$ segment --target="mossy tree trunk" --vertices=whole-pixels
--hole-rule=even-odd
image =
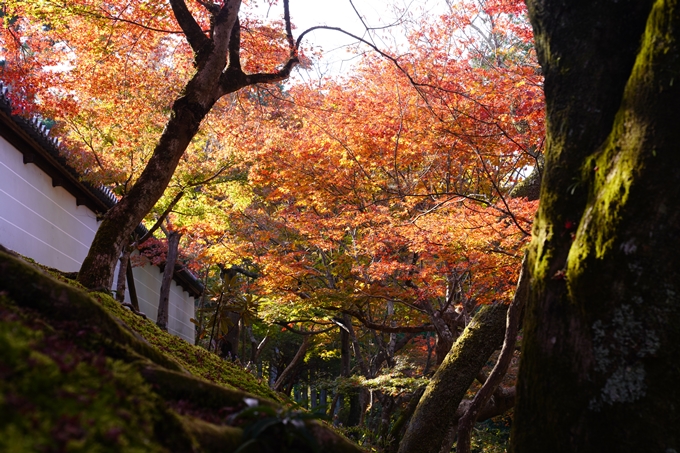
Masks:
[[[540,63],[544,70],[547,117],[546,163],[539,210],[529,257],[531,288],[524,325],[525,332],[512,437],[512,452],[599,452],[680,451],[680,387],[680,188],[680,14],[677,1],[645,0],[571,2],[567,8],[561,1],[528,1]]]
[[[458,339],[428,385],[418,404],[399,447],[399,453],[438,453],[447,434],[447,428],[454,419],[459,405],[468,389],[493,352],[502,346],[506,323],[507,305],[483,306]]]

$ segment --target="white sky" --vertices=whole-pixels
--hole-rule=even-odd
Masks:
[[[338,27],[363,38],[369,40],[364,26],[354,10],[349,0],[290,0],[291,19],[296,28],[293,33],[296,39],[302,31],[317,25],[324,25]],[[418,16],[424,11],[432,12],[446,8],[446,2],[442,0],[353,0],[354,6],[363,17],[367,27],[384,27],[398,21],[400,14],[394,6]],[[320,46],[323,51],[323,57],[315,70],[327,75],[340,73],[348,69],[356,57],[356,52],[348,52],[347,46],[357,43],[354,39],[336,31],[326,30],[316,30],[304,36],[303,47]],[[403,38],[404,32],[398,27],[379,32],[387,41],[374,41],[381,49],[394,48]],[[262,15],[275,20],[283,17],[283,6],[281,1],[269,9],[264,0],[258,0],[257,4]]]

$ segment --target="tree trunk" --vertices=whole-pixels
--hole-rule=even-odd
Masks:
[[[177,260],[179,244],[182,234],[176,231],[171,231],[167,233],[168,249],[160,292],[160,296],[156,324],[162,329],[167,331],[169,303],[170,290],[174,274],[175,264]]]
[[[582,2],[565,7],[562,1],[529,1],[540,63],[544,71],[547,114],[546,168],[528,263],[532,281],[524,325],[525,330],[511,449],[516,452],[601,452],[680,451],[680,387],[680,253],[680,130],[678,123],[680,100],[680,14],[677,1],[630,0],[617,2]]]
[[[428,385],[408,426],[399,448],[399,453],[438,453],[446,434],[446,427],[453,419],[459,404],[477,375],[493,352],[502,345],[505,330],[507,305],[483,306],[458,339]]]
[[[458,439],[456,453],[471,453],[471,432],[481,412],[498,387],[506,373],[514,355],[516,341],[519,330],[522,312],[528,293],[529,280],[526,270],[526,253],[525,253],[515,295],[512,302],[508,308],[505,334],[502,349],[496,364],[481,388],[477,393],[462,417],[457,421]],[[450,451],[450,444],[446,452]]]
[[[118,277],[116,287],[116,300],[122,303],[125,301],[126,281],[127,273],[127,269],[132,249],[131,247],[124,247],[123,252],[119,260],[120,264],[119,265]]]
[[[350,361],[350,342],[349,333],[346,328],[340,328],[341,344],[341,370],[340,375],[343,377],[349,377],[351,372]]]
[[[304,335],[302,343],[296,354],[291,362],[283,371],[278,377],[275,384],[274,383],[273,389],[277,391],[282,391],[283,387],[286,382],[293,374],[299,366],[303,363],[307,350],[311,343],[311,335]]]
[[[417,407],[419,401],[425,391],[425,387],[423,386],[415,390],[405,409],[404,409],[391,427],[387,436],[384,442],[384,449],[385,453],[396,453],[399,446],[399,439],[403,438],[402,433],[407,426]]]
[[[435,344],[436,362],[437,367],[442,364],[452,347],[456,339],[453,333],[442,316],[434,310],[429,301],[426,300],[422,302],[425,309],[429,316],[430,320],[435,327],[437,335]]]
[[[359,341],[354,331],[351,318],[348,314],[343,314],[343,323],[347,329],[348,340],[351,342],[355,357],[357,363],[362,373],[366,378],[370,378],[375,377],[370,375],[370,372],[362,354]]]
[[[234,362],[238,359],[243,360],[243,357],[239,358],[239,346],[241,334],[241,327],[240,323],[242,315],[238,312],[229,311],[225,313],[231,324],[228,330],[221,340],[221,357],[227,357]]]
[[[128,258],[126,269],[127,281],[128,285],[128,289],[130,297],[130,302],[135,311],[139,313],[140,309],[137,295],[132,265]]]
[[[166,126],[150,160],[130,192],[108,211],[98,229],[88,254],[82,265],[78,275],[78,281],[88,288],[95,289],[111,289],[114,267],[116,262],[126,242],[134,230],[163,194],[178,164],[179,160],[197,132],[202,120],[217,99],[204,100],[203,104],[188,101],[186,96],[177,100],[172,107],[172,114]]]

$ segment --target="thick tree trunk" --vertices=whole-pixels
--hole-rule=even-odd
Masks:
[[[446,427],[454,418],[456,411],[466,392],[492,353],[502,345],[505,330],[507,305],[483,306],[456,342],[428,385],[420,400],[399,447],[399,453],[438,453],[446,434]]]
[[[170,289],[173,280],[175,265],[178,255],[179,244],[182,234],[176,231],[171,231],[167,233],[168,249],[162,281],[161,287],[156,324],[162,329],[167,331],[169,304]]]
[[[540,61],[544,71],[547,114],[546,168],[529,260],[532,285],[524,325],[525,331],[511,450],[518,452],[601,452],[680,451],[680,387],[680,253],[680,129],[677,122],[680,115],[680,14],[677,1],[630,0],[617,2],[579,2],[565,8],[562,1],[529,1]]]

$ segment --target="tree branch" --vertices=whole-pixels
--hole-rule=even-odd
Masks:
[[[297,55],[298,48],[294,40],[292,32],[292,27],[290,17],[289,0],[283,0],[284,10],[284,19],[286,31],[287,40],[289,45],[291,59]]]
[[[304,335],[302,343],[296,354],[291,362],[283,371],[276,381],[273,387],[274,391],[282,391],[283,386],[295,369],[304,359],[307,350],[311,342],[311,335]]]
[[[184,0],[169,0],[176,19],[194,52],[197,62],[199,56],[207,46],[211,44],[210,40],[204,33],[187,7]]]
[[[283,327],[291,332],[296,334],[305,336],[306,337],[328,332],[336,328],[336,326],[334,326],[324,329],[316,331],[303,331],[290,326],[289,324],[284,321],[276,321],[272,323]]]
[[[241,71],[240,54],[240,47],[241,43],[240,32],[240,21],[237,19],[232,29],[229,45],[228,63],[227,70],[234,70]]]
[[[180,191],[173,199],[165,210],[152,227],[138,242],[138,245],[141,245],[149,239],[158,228],[162,226],[163,221],[164,221],[175,206],[180,200],[185,193],[184,191]]]
[[[390,326],[376,323],[367,319],[363,314],[352,310],[337,310],[354,317],[362,323],[366,327],[370,329],[388,333],[410,333],[433,332],[437,331],[436,330],[433,324],[427,324],[419,326]]]
[[[230,278],[237,273],[239,273],[253,279],[259,278],[259,275],[253,272],[247,270],[241,267],[232,265],[230,268],[225,268],[222,264],[218,264],[222,274],[228,274]]]
[[[506,373],[514,352],[514,347],[519,328],[521,314],[529,289],[529,276],[527,270],[527,256],[525,252],[516,292],[513,300],[508,309],[506,321],[506,329],[504,343],[498,361],[484,384],[475,396],[467,410],[459,422],[459,426],[457,450],[458,453],[469,453],[471,445],[471,431],[481,411],[500,383]]]
[[[286,31],[286,35],[289,46],[290,56],[287,62],[278,71],[270,73],[264,73],[246,74],[242,71],[240,63],[240,27],[238,22],[234,25],[234,29],[239,28],[239,30],[232,30],[229,51],[229,65],[220,78],[220,83],[221,91],[220,96],[237,91],[247,86],[265,83],[275,83],[284,80],[288,78],[294,66],[299,63],[298,52],[298,47],[299,41],[295,43],[292,33],[292,27],[290,19],[289,0],[284,0],[284,15]]]

